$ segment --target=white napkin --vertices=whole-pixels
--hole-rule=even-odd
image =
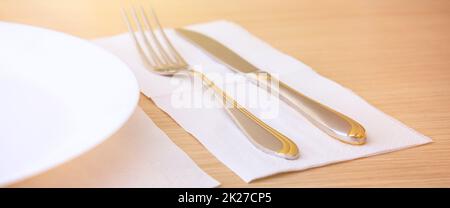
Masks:
[[[220,184],[205,173],[153,123],[141,109],[137,108],[134,114],[126,124],[117,133],[94,149],[83,155],[56,168],[50,170],[44,173],[14,185],[16,187],[215,187]]]
[[[210,36],[221,42],[258,67],[275,74],[285,83],[316,100],[358,120],[367,129],[368,141],[365,146],[353,146],[344,144],[330,137],[318,129],[296,112],[283,103],[276,105],[277,113],[271,117],[263,116],[267,109],[252,108],[250,110],[270,125],[289,137],[298,144],[301,154],[299,160],[285,160],[264,153],[255,148],[233,122],[223,109],[202,107],[192,108],[177,107],[174,98],[180,101],[188,101],[189,97],[177,96],[190,91],[185,89],[179,90],[179,86],[174,85],[174,78],[160,76],[146,70],[128,34],[124,34],[95,41],[99,45],[113,52],[130,65],[138,80],[142,91],[153,100],[156,104],[173,118],[185,129],[197,138],[210,152],[242,178],[246,182],[278,173],[290,171],[302,170],[334,163],[393,151],[431,142],[430,139],[416,132],[372,106],[348,89],[318,74],[300,61],[278,51],[249,33],[238,25],[225,21],[217,21],[208,23],[189,26],[189,28]],[[182,56],[192,65],[196,66],[206,72],[215,72],[223,75],[232,72],[180,37],[168,28],[167,32],[169,37]]]

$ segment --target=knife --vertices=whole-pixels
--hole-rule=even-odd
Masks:
[[[267,72],[259,69],[219,42],[203,34],[190,30],[180,28],[175,31],[193,44],[200,48],[215,59],[224,64],[234,71],[240,73],[244,74],[247,78],[265,89],[278,93],[281,100],[300,113],[308,119],[312,123],[330,136],[342,142],[353,145],[361,145],[366,143],[366,135],[364,127],[356,121],[349,117],[300,93],[283,82],[278,80]],[[278,83],[278,88],[268,82],[269,79],[272,83]]]

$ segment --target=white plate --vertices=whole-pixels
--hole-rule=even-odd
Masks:
[[[0,22],[0,186],[4,186],[21,179],[44,171],[75,157],[92,148],[110,136],[126,122],[135,109],[139,96],[139,90],[135,77],[125,64],[115,56],[88,42],[72,36],[57,32],[25,25]]]

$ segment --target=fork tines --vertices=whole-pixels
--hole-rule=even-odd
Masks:
[[[182,57],[178,53],[169,40],[159,21],[159,20],[152,8],[149,9],[151,18],[155,24],[159,35],[154,31],[149,17],[145,9],[141,5],[138,10],[134,7],[131,8],[131,19],[126,10],[122,9],[123,16],[128,28],[137,48],[146,64],[147,64],[155,70],[162,68],[174,67],[175,68],[181,67],[186,65],[186,63]],[[135,26],[133,28],[133,20]],[[134,28],[136,28],[136,32]]]

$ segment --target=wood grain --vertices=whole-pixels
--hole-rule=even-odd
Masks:
[[[287,0],[283,1],[269,0],[264,1],[252,0],[191,0],[187,1],[165,0],[154,0],[154,4],[164,25],[171,27],[220,19],[226,19],[236,22],[280,50],[301,60],[322,74],[351,89],[378,108],[434,140],[432,144],[386,154],[299,172],[282,174],[246,184],[216,159],[189,134],[180,127],[166,114],[156,107],[151,100],[141,97],[140,105],[155,122],[174,142],[190,155],[197,164],[226,187],[412,187],[450,187],[450,0],[425,1],[421,0],[393,0],[389,1],[363,0],[336,1],[330,0]],[[126,5],[128,1],[94,0],[1,0],[0,5],[0,20],[18,22],[51,28],[85,38],[92,38],[117,34],[126,31],[119,14],[121,5]]]

